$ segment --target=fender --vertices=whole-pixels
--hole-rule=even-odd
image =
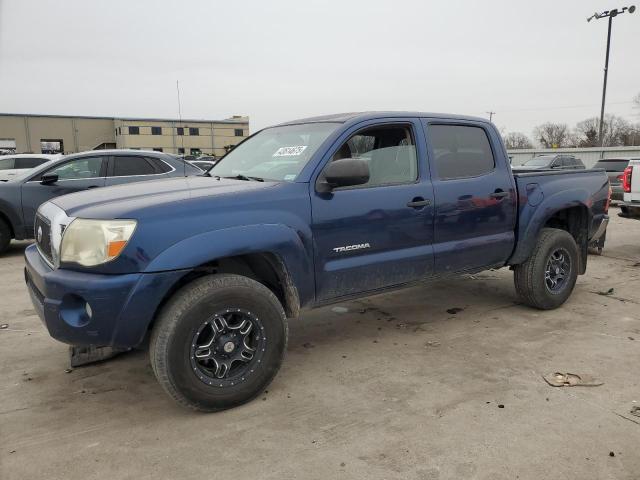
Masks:
[[[298,291],[300,306],[314,300],[315,284],[313,265],[310,260],[314,256],[306,248],[300,235],[290,227],[280,224],[261,224],[234,227],[206,232],[183,240],[166,249],[147,266],[143,273],[148,273],[178,270],[189,270],[221,258],[254,253],[271,253],[277,256],[284,264],[293,285]]]
[[[587,191],[583,189],[571,189],[560,191],[549,196],[545,196],[540,204],[533,206],[526,200],[518,215],[518,231],[516,247],[511,257],[507,262],[508,265],[515,265],[525,262],[529,257],[537,241],[539,233],[549,219],[559,211],[578,206],[584,207],[588,210],[589,217],[587,225],[590,225],[592,213],[590,206],[591,200],[591,194]]]

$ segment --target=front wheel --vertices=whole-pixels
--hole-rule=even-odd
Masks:
[[[201,278],[187,285],[174,296],[162,311],[152,333],[150,347],[151,365],[159,382],[168,394],[180,404],[199,411],[215,411],[237,406],[254,398],[272,381],[282,363],[287,341],[287,324],[284,310],[275,295],[261,283],[240,275],[218,274]]]
[[[5,252],[8,248],[10,244],[11,240],[11,230],[8,224],[4,220],[0,218],[0,254]]]
[[[514,266],[514,279],[516,291],[525,303],[536,308],[547,310],[559,307],[566,301],[573,291],[577,278],[579,266],[579,251],[574,239],[567,231],[551,228],[542,229],[537,242],[529,258],[522,264]]]

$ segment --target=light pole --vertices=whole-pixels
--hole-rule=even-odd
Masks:
[[[633,5],[629,7],[624,7],[619,10],[615,9],[602,12],[603,13],[596,13],[587,19],[587,23],[594,19],[608,18],[608,25],[607,42],[604,75],[601,109],[599,127],[599,136],[600,146],[604,146],[603,127],[607,80],[609,57],[611,35],[612,23],[613,18],[620,14],[627,12],[629,13],[633,13],[636,7]]]

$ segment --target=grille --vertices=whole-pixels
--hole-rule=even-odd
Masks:
[[[36,215],[34,227],[34,232],[36,240],[36,243],[41,254],[52,263],[53,260],[51,245],[51,228],[48,221],[39,215]]]

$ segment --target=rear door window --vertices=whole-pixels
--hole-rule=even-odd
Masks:
[[[140,156],[113,156],[113,166],[111,176],[118,177],[129,176],[152,175],[158,173],[155,167],[147,158]]]
[[[429,126],[430,138],[435,158],[434,164],[438,178],[445,180],[480,176],[492,172],[496,166],[492,150],[484,128],[472,126],[438,124]]]

